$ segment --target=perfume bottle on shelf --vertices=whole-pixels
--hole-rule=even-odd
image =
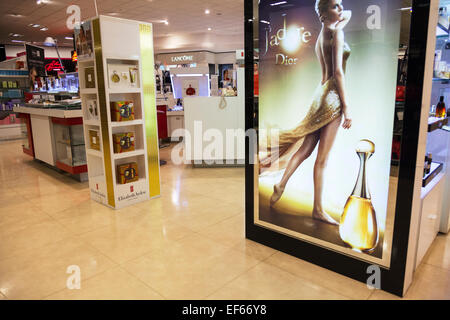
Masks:
[[[347,201],[340,222],[339,231],[341,239],[354,250],[362,252],[371,252],[377,245],[379,236],[377,220],[375,210],[372,204],[371,197],[368,186],[367,175],[367,162],[374,153],[375,149],[374,143],[368,140],[362,140],[357,144],[356,152],[360,159],[360,168],[358,178],[352,194]]]
[[[437,104],[436,111],[436,117],[441,118],[445,118],[447,112],[444,100],[444,96],[441,96],[440,99],[439,103]]]

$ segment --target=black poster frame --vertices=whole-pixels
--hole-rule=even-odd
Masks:
[[[406,95],[403,132],[403,142],[401,148],[400,166],[391,257],[391,267],[388,269],[381,267],[381,289],[399,296],[403,296],[407,258],[415,177],[423,91],[426,51],[430,10],[430,0],[413,0],[410,34],[408,69],[408,76],[406,86]],[[254,184],[254,161],[251,161],[254,156],[250,139],[246,139],[246,163],[245,168],[246,182],[246,237],[249,239],[346,276],[365,283],[370,275],[366,272],[371,264],[357,259],[259,226],[254,223],[254,197],[255,193]],[[258,118],[258,102],[254,95],[254,23],[258,23],[253,12],[254,0],[244,0],[245,25],[245,122],[246,130],[257,128]]]

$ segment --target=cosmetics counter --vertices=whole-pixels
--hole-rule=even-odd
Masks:
[[[27,138],[23,147],[23,152],[39,160],[70,174],[79,181],[85,181],[87,177],[87,170],[84,139],[82,132],[82,124],[81,101],[78,96],[78,73],[63,74],[58,77],[48,77],[44,79],[40,79],[41,83],[34,83],[34,88],[39,90],[25,93],[25,103],[14,107],[13,110],[26,126]]]
[[[73,87],[72,90],[58,91],[54,89],[51,91],[39,91],[27,93],[27,95],[30,99],[24,105],[14,107],[14,110],[25,123],[27,128],[27,142],[23,147],[23,151],[34,158],[57,168],[70,174],[79,181],[87,181],[87,168],[85,148],[83,133],[83,123],[81,107],[81,102]]]
[[[158,96],[157,100],[159,116],[166,117],[166,121],[162,120],[158,128],[163,128],[167,122],[167,136],[176,142],[184,136],[184,131],[178,129],[191,129],[194,120],[203,121],[208,126],[214,127],[218,125],[211,118],[212,109],[216,112],[215,106],[219,103],[218,97],[224,96],[237,96],[237,78],[238,68],[236,52],[215,53],[206,51],[195,51],[191,52],[164,53],[156,55],[156,60],[159,65],[156,77]],[[200,106],[209,105],[214,107],[205,110],[210,116],[196,114],[187,114],[187,109],[196,110],[191,108],[192,104]],[[225,123],[217,127],[226,126],[235,129],[236,123]],[[160,137],[165,137],[164,130],[160,130]],[[216,117],[221,115],[215,113]]]
[[[236,74],[237,93],[232,89],[229,95],[204,97],[186,97],[184,100],[186,134],[190,133],[189,139],[185,137],[185,160],[193,163],[194,166],[199,165],[243,165],[245,158],[245,75],[244,68],[238,68]],[[207,142],[205,137],[210,134],[214,134],[215,138],[221,140],[221,149],[207,152],[209,143]],[[229,138],[230,133],[237,136]],[[198,143],[199,139],[203,141],[201,144]]]

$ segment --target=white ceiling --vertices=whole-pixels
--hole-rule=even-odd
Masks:
[[[109,15],[113,14],[118,17],[148,22],[152,22],[154,26],[155,46],[155,52],[166,52],[196,50],[207,50],[216,52],[243,49],[244,45],[244,0],[97,0],[99,14]],[[65,24],[69,16],[66,12],[69,5],[76,4],[81,8],[81,20],[96,16],[94,0],[50,0],[38,5],[36,0],[0,0],[0,43],[11,44],[12,39],[21,40],[29,42],[41,42],[48,36],[56,37],[61,46],[72,46],[71,40],[64,40],[65,36],[70,36],[72,32]],[[48,31],[41,31],[28,25],[32,23],[47,27]],[[18,37],[12,37],[9,33],[16,33],[24,36]],[[205,15],[205,8],[211,11],[209,15]],[[167,20],[169,24],[164,24],[162,20]]]

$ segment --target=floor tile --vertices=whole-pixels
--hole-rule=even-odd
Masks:
[[[313,264],[281,252],[277,252],[264,261],[268,264],[275,266],[288,272],[298,277],[315,284],[341,294],[352,299],[368,299],[372,292],[365,284],[349,278]]]
[[[280,269],[262,262],[246,272],[217,291],[208,297],[208,299],[228,300],[239,299],[237,300],[251,299],[260,300],[264,299],[275,300],[295,300],[304,299],[323,300],[332,299],[334,300],[347,299],[346,297],[322,287],[313,285]]]
[[[46,297],[49,300],[163,300],[162,296],[131,275],[120,267],[117,267],[106,271],[81,283],[81,288],[72,290],[66,289]]]
[[[425,256],[422,262],[427,264],[446,269],[450,270],[450,237],[442,235],[438,235],[434,242]]]
[[[6,206],[2,205],[0,209],[0,234],[4,236],[17,232],[25,228],[33,225],[45,220],[49,220],[51,217],[44,212],[33,207],[29,202],[25,200],[24,202],[20,202]]]
[[[80,267],[81,277],[81,282],[99,273],[115,266],[112,261],[91,247],[82,242],[79,238],[72,237],[34,250],[26,251],[19,255],[6,259],[0,260],[0,291],[6,296],[11,299],[40,299],[52,293],[65,288],[70,274],[67,273],[68,267],[74,265]]]
[[[256,259],[225,247],[203,237],[194,235],[186,238],[164,249],[152,252],[144,257],[125,263],[123,267],[160,293],[167,299],[200,299],[204,298],[258,263]]]
[[[251,256],[256,259],[261,261],[265,260],[269,257],[277,252],[277,251],[271,248],[250,240],[246,239],[245,239],[241,241],[239,241],[234,247],[233,245],[232,249],[245,253],[247,255]]]
[[[68,230],[52,219],[48,218],[19,230],[16,232],[4,234],[0,234],[0,260],[17,254],[24,250],[37,249],[46,245],[68,238],[70,235]]]
[[[435,300],[450,300],[450,273],[448,269],[444,269],[426,264],[421,264],[416,271],[413,282],[405,296],[406,299]]]
[[[138,225],[133,226],[129,224],[122,225],[112,224],[111,225],[80,235],[80,237],[116,262],[121,263],[137,258],[151,251],[169,246],[173,242],[191,234],[192,231],[180,226],[174,224],[167,226],[156,225],[151,227],[142,227]]]

